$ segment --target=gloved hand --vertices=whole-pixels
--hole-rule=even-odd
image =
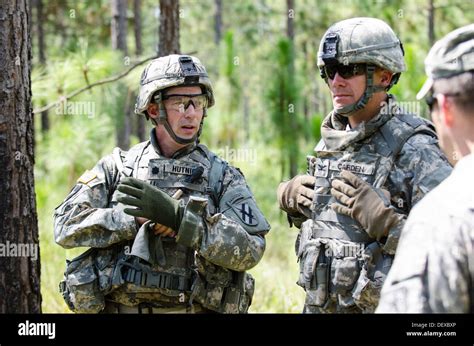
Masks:
[[[127,177],[122,180],[117,189],[125,195],[120,195],[116,198],[120,202],[127,205],[136,207],[138,208],[125,208],[123,212],[136,217],[142,217],[171,228],[177,231],[180,226],[184,211],[184,208],[180,205],[178,201],[169,196],[158,188],[153,186],[147,182],[129,177]]]
[[[316,179],[314,176],[303,174],[305,175],[298,175],[286,182],[280,183],[277,192],[277,197],[281,208],[290,214],[301,214],[311,219],[311,211],[310,209],[314,195],[314,187]]]
[[[390,208],[390,194],[387,190],[374,188],[359,177],[348,171],[342,171],[340,177],[333,180],[332,185],[331,194],[342,204],[333,203],[331,208],[338,213],[349,216],[359,222],[370,237],[379,240],[383,237],[388,235],[389,230],[397,224],[401,220],[402,216]]]

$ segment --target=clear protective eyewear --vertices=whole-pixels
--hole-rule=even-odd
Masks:
[[[176,111],[183,112],[188,109],[188,107],[192,104],[195,110],[201,110],[207,107],[208,103],[208,98],[206,94],[172,94],[170,95],[165,95],[163,98],[166,108]]]

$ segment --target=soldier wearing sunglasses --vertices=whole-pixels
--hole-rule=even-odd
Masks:
[[[425,98],[430,106],[432,118],[438,132],[441,147],[455,167],[451,175],[416,206],[406,222],[397,252],[396,260],[384,286],[377,312],[430,313],[474,313],[474,116],[474,23],[451,32],[433,46],[425,61],[428,78],[416,98]]]
[[[318,56],[320,75],[325,81],[332,97],[333,111],[324,119],[321,129],[321,139],[315,148],[315,155],[307,157],[308,171],[280,184],[278,194],[280,206],[288,215],[289,221],[300,229],[296,243],[296,252],[300,266],[299,285],[306,290],[304,313],[350,313],[375,312],[381,289],[394,257],[403,226],[412,207],[450,174],[451,166],[437,145],[437,136],[431,123],[398,107],[396,100],[388,92],[405,70],[403,46],[391,28],[383,21],[373,18],[353,18],[336,23],[327,30],[321,41]]]
[[[218,157],[199,141],[207,110],[214,105],[213,89],[205,68],[197,58],[183,55],[171,55],[153,60],[143,71],[134,112],[151,120],[154,125],[148,141],[136,145],[126,152],[116,148],[111,155],[105,157],[91,170],[84,173],[67,198],[55,211],[55,238],[57,243],[66,248],[89,247],[86,252],[67,263],[64,279],[59,287],[70,309],[76,312],[135,313],[246,313],[251,303],[254,290],[254,280],[246,271],[256,265],[262,257],[265,249],[265,234],[271,229],[260,210],[241,172]]]

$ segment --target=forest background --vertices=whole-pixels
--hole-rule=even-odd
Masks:
[[[256,290],[250,312],[301,312],[305,294],[297,284],[298,265],[294,251],[297,229],[290,227],[276,200],[276,189],[279,182],[306,170],[306,155],[310,155],[320,136],[321,121],[332,108],[329,92],[317,69],[317,51],[321,37],[329,26],[339,20],[359,16],[375,17],[386,21],[403,41],[407,70],[392,91],[407,110],[425,117],[428,109],[414,98],[425,79],[423,60],[434,41],[456,28],[474,22],[474,2],[470,0],[337,0],[333,1],[303,0],[186,0],[172,1],[162,0],[162,6],[172,6],[178,15],[171,18],[180,29],[173,37],[180,53],[197,55],[206,67],[214,86],[216,102],[205,120],[202,143],[242,170],[262,210],[272,227],[267,237],[267,249],[261,262],[249,272],[256,278]],[[33,61],[32,92],[35,115],[35,180],[40,239],[42,312],[69,312],[57,288],[65,267],[65,259],[74,257],[86,249],[65,250],[54,243],[52,217],[54,208],[60,204],[81,174],[117,146],[125,149],[147,138],[151,125],[132,113],[143,64],[131,69],[137,63],[156,55],[167,34],[159,35],[160,20],[166,13],[158,0],[66,1],[31,0]],[[66,95],[112,76],[131,70],[129,74],[113,82],[90,88],[65,102]]]

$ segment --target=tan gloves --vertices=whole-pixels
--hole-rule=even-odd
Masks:
[[[342,204],[333,203],[331,208],[338,213],[349,216],[359,222],[368,234],[373,238],[379,240],[383,237],[388,235],[389,230],[397,224],[402,219],[401,215],[396,213],[390,206],[390,193],[386,190],[374,188],[363,180],[355,175],[347,171],[342,171],[340,177],[332,181],[332,185],[331,194]]]
[[[277,192],[277,196],[281,209],[282,209],[291,215],[301,214],[311,219],[311,207],[314,194],[315,177],[308,175],[298,175],[289,181],[280,183]]]

